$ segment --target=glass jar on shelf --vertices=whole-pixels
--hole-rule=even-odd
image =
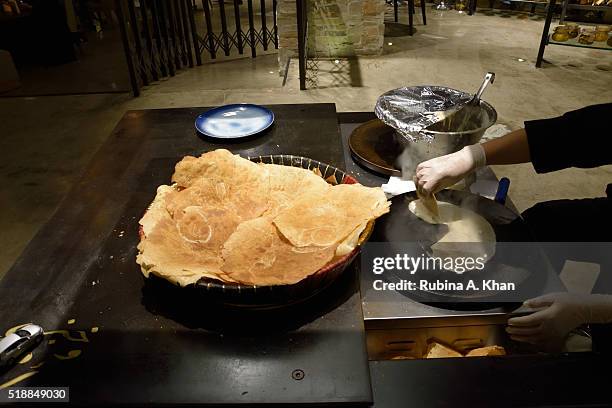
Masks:
[[[565,25],[567,26],[568,30],[569,38],[572,39],[578,37],[578,36],[580,32],[580,27],[578,23],[572,22],[566,22]]]
[[[595,30],[592,28],[583,28],[582,32],[581,33],[578,38],[579,44],[590,45],[595,41]]]
[[[608,39],[608,35],[612,28],[611,26],[607,25],[597,25],[596,28],[595,34],[594,41],[601,42],[606,42]]]
[[[558,25],[560,26],[555,27],[554,32],[552,36],[552,40],[558,42],[563,42],[567,41],[570,37],[569,34],[569,30],[567,26],[563,25]]]

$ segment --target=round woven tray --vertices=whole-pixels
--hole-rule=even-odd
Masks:
[[[353,251],[329,264],[297,283],[288,285],[258,286],[224,282],[214,279],[202,278],[194,284],[183,287],[186,291],[197,292],[208,301],[219,302],[229,306],[264,309],[280,307],[297,303],[313,297],[327,287],[341,275],[357,256],[362,246],[372,233],[374,221],[370,221],[360,236],[357,245]],[[255,162],[290,166],[313,170],[318,169],[324,179],[331,184],[356,184],[357,180],[336,167],[305,157],[289,155],[268,155],[247,158]],[[175,285],[165,280],[150,274],[149,281],[157,285]]]

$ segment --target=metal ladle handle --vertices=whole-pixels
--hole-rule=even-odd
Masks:
[[[495,73],[491,72],[487,72],[481,85],[477,92],[470,102],[472,103],[470,104],[478,104],[483,93],[485,89],[488,85],[490,82],[492,85],[495,79]]]

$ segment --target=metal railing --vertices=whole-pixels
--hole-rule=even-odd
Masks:
[[[243,31],[241,17],[241,11],[244,7],[243,0],[232,0],[233,10],[233,18],[234,28],[229,28],[226,7],[227,3],[223,0],[217,0],[219,14],[220,32],[216,34],[212,9],[213,2],[209,0],[202,0],[202,7],[204,11],[205,34],[199,40],[198,53],[208,52],[211,58],[215,59],[219,50],[229,57],[231,49],[236,49],[239,54],[243,54],[246,47],[250,49],[252,57],[256,57],[258,45],[262,46],[265,52],[271,45],[278,49],[278,33],[276,13],[277,9],[277,0],[272,0],[272,21],[267,21],[266,10],[266,0],[259,0],[259,14],[256,13],[253,0],[247,0],[246,8],[248,16],[247,28]]]
[[[203,17],[199,24],[195,16],[193,0],[140,0],[137,7],[134,0],[115,0],[115,8],[118,19],[133,94],[138,97],[141,88],[164,77],[174,76],[180,69],[201,65],[204,53],[208,53],[211,59],[216,59],[220,50],[228,57],[233,49],[242,54],[250,48],[251,56],[255,58],[260,45],[265,52],[271,47],[278,48],[277,7],[277,0],[272,0],[272,17],[269,22],[266,12],[266,0],[259,0],[258,4],[251,0],[246,0],[246,13],[249,20],[242,22],[241,16],[245,6],[242,0],[231,0],[230,4],[222,0],[217,0],[215,10],[219,13],[213,13],[213,2],[209,0],[202,0]],[[228,17],[227,8],[233,8],[233,19]],[[203,34],[197,32],[200,23]],[[258,5],[259,11],[254,10]]]
[[[119,23],[132,89],[134,96],[139,96],[141,87],[168,76],[174,76],[178,70],[194,66],[194,46],[198,41],[192,5],[190,0],[139,0],[139,7],[135,6],[134,0],[115,0],[115,8]],[[195,60],[198,66],[202,64],[200,54],[195,52]]]
[[[298,41],[298,61],[300,90],[305,90],[306,88],[307,65],[308,51],[308,29],[307,4],[306,0],[296,0],[296,13],[297,19]]]

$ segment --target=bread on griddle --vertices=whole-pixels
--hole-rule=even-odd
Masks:
[[[428,359],[437,358],[450,358],[463,357],[463,355],[457,351],[449,347],[437,342],[431,342],[428,346],[424,358]]]
[[[503,346],[494,345],[492,346],[488,346],[475,349],[472,350],[466,354],[466,357],[493,356],[502,356],[507,354]]]

